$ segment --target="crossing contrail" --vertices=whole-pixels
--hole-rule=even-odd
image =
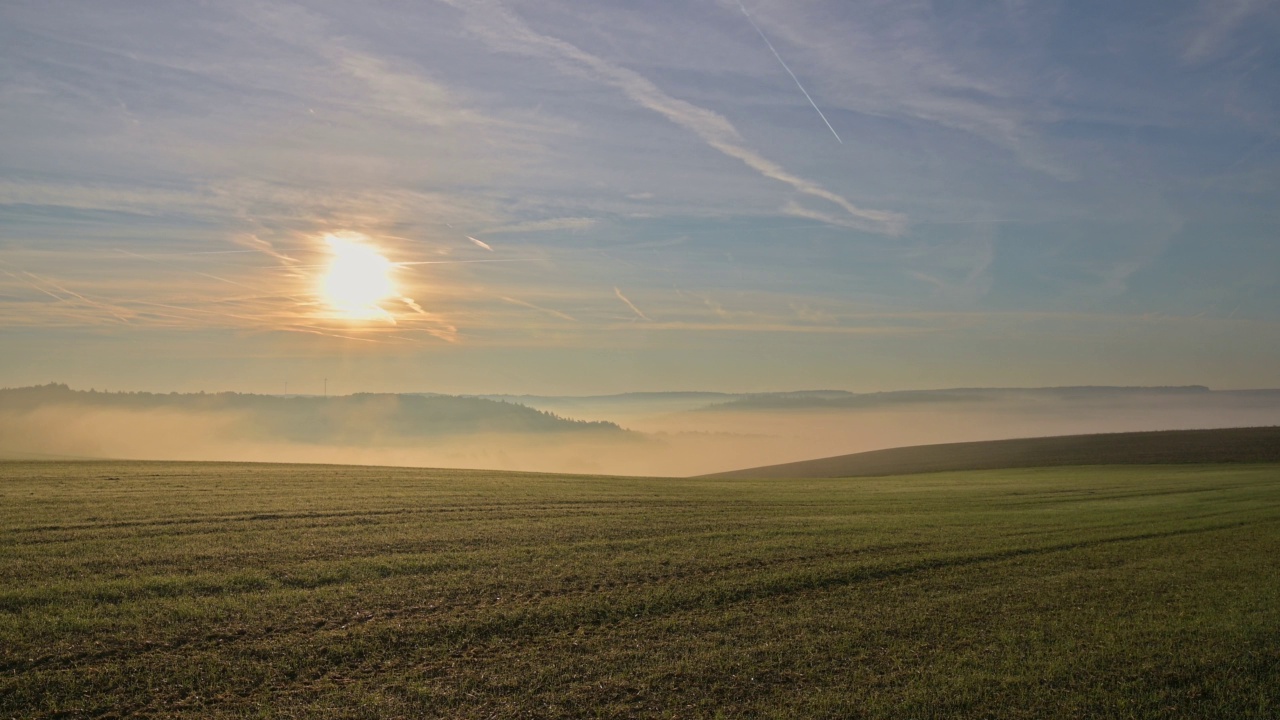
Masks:
[[[744,6],[739,0],[738,5],[748,21],[764,41],[784,69],[788,73],[809,102],[840,144],[844,144],[839,135],[796,76],[785,62],[761,29],[755,22]]]

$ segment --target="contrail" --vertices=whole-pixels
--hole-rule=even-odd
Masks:
[[[469,240],[478,246],[488,251],[492,252],[493,248],[486,243],[474,237],[470,236],[466,236],[468,240]]]
[[[26,271],[19,271],[27,277],[22,277],[6,270],[0,270],[1,272],[30,287],[63,303],[74,305],[74,301],[49,290],[35,281],[45,283],[68,295],[73,296],[91,307],[104,311],[119,321],[128,324],[129,318],[121,314],[122,308],[91,300],[50,280]]]
[[[514,298],[504,296],[500,296],[500,299],[506,302],[520,306],[548,313],[555,316],[568,321],[577,322],[576,318],[560,311],[544,307],[525,301]]]
[[[646,321],[651,321],[651,319],[646,315],[633,303],[623,294],[619,288],[615,287],[614,289],[617,297],[623,302],[640,318]]]
[[[260,292],[260,289],[232,280],[215,275],[191,270],[187,270],[187,272],[251,290],[255,292]],[[115,252],[163,265],[171,263],[117,248],[114,248]],[[285,295],[290,299],[296,299]]]
[[[259,250],[245,249],[243,250],[196,251],[186,252],[154,252],[150,253],[150,257],[179,257],[207,255],[246,254],[260,252]]]
[[[738,5],[750,24],[757,32],[782,66],[791,77],[798,87],[840,144],[844,144],[839,135],[796,76],[785,62],[761,29],[754,21],[740,0]]]

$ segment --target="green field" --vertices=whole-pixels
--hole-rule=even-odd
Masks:
[[[0,465],[0,717],[493,717],[1280,718],[1280,465],[1140,466],[1005,470],[837,480],[635,479],[324,466],[31,462]]]

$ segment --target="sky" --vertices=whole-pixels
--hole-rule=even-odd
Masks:
[[[113,3],[8,0],[0,5],[0,387],[62,381],[84,389],[290,393],[402,392],[587,394],[661,390],[891,389],[981,386],[1144,385],[1280,387],[1280,3],[1258,0],[1092,2],[771,0],[303,2]]]

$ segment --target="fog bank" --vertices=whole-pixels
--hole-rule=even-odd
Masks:
[[[965,441],[1123,431],[1280,425],[1280,391],[1213,392],[1202,388],[1094,388],[932,391],[928,393],[717,395],[674,394],[670,397],[550,398],[562,410],[573,406],[592,419],[623,418],[622,426],[606,422],[585,423],[515,403],[479,398],[380,395],[313,398],[232,395],[174,395],[83,393],[59,386],[0,391],[0,457],[93,457],[131,459],[337,463],[605,474],[685,476],[902,446]]]

